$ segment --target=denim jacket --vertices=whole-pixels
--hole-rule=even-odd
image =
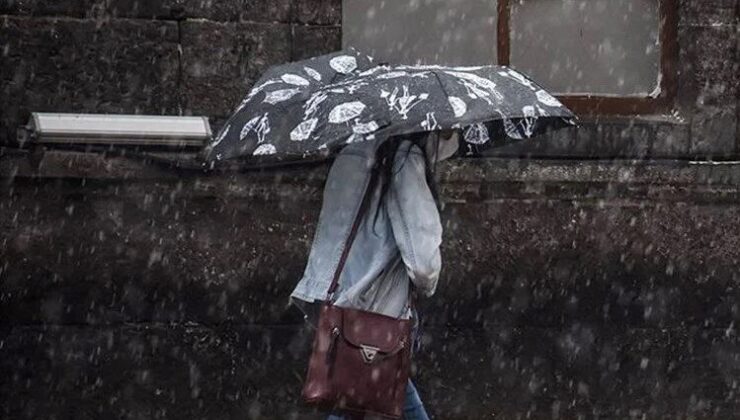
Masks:
[[[336,306],[360,309],[398,318],[409,318],[409,280],[413,283],[420,294],[427,297],[434,294],[441,269],[440,247],[442,232],[439,214],[425,176],[425,160],[420,148],[403,139],[395,158],[392,178],[383,202],[379,204],[382,182],[376,182],[368,207],[361,219],[355,239],[349,251],[334,297]],[[304,274],[291,295],[291,302],[297,304],[309,317],[318,305],[305,305],[324,301],[354,220],[369,182],[378,141],[367,141],[348,145],[339,153],[330,169],[323,194],[323,201],[318,223]]]

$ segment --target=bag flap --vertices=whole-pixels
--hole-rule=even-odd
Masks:
[[[398,349],[401,345],[406,346],[410,345],[408,342],[410,335],[411,320],[398,319],[375,313],[351,309],[343,308],[343,312],[342,335],[347,342],[354,346],[359,348],[365,346],[373,347],[384,353],[389,353]]]

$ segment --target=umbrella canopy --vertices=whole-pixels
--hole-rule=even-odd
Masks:
[[[534,136],[548,129],[555,129],[575,124],[575,116],[554,97],[524,75],[504,66],[449,67],[443,66],[373,66],[372,59],[354,50],[350,50],[272,68],[260,79],[205,151],[205,160],[210,161],[250,155],[276,155],[282,157],[303,157],[336,151],[346,144],[375,138],[446,129],[461,129],[463,134],[463,153],[476,154],[488,147],[495,147]]]

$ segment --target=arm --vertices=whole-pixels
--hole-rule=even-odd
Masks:
[[[425,161],[421,149],[406,142],[399,148],[394,162],[393,175],[387,196],[387,208],[394,236],[409,276],[416,287],[426,296],[430,296],[435,292],[441,268],[441,259],[439,247],[441,243],[442,228],[439,214],[425,176]],[[410,153],[406,153],[410,145],[412,148]]]

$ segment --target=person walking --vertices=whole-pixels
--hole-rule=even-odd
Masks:
[[[454,153],[459,144],[462,156],[480,156],[486,150],[534,137],[538,134],[576,125],[576,116],[530,78],[505,66],[375,65],[370,57],[352,48],[268,68],[200,155],[203,167],[212,169],[225,160],[240,157],[267,162],[292,162],[305,159],[320,160],[339,152],[327,180],[320,218],[304,275],[290,297],[317,326],[302,395],[304,403],[317,407],[333,407],[346,412],[379,414],[398,419],[403,413],[403,403],[418,395],[411,383],[408,399],[405,394],[414,334],[418,345],[418,320],[409,295],[431,296],[436,289],[441,265],[439,246],[442,234],[433,179],[435,163]],[[427,417],[419,402],[418,418]]]
[[[458,131],[448,130],[395,138],[353,143],[344,148],[335,158],[327,177],[319,220],[303,276],[291,294],[290,301],[304,312],[310,325],[316,326],[318,308],[326,296],[351,226],[357,216],[364,193],[370,194],[369,204],[359,220],[358,230],[339,276],[338,288],[334,293],[336,306],[373,312],[395,318],[412,319],[412,348],[419,349],[419,314],[411,303],[414,294],[429,298],[435,293],[441,269],[440,249],[442,230],[438,208],[438,197],[434,174],[436,163],[453,155],[458,147]],[[425,408],[413,383],[409,380],[407,385],[403,419],[429,419]],[[377,182],[366,192],[372,172],[377,171]],[[329,419],[343,418],[332,414]]]

